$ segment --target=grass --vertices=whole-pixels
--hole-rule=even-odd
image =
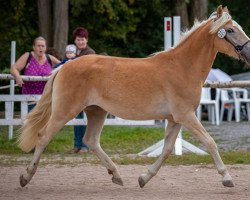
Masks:
[[[101,145],[107,154],[118,164],[152,164],[157,158],[138,157],[137,153],[143,150],[163,138],[164,132],[164,128],[152,127],[139,127],[117,126],[105,126],[101,138]],[[72,155],[65,153],[73,147],[73,126],[66,126],[55,136],[46,149],[42,157],[41,164],[80,164],[84,162],[93,163],[99,163],[99,159],[94,155],[90,153],[85,155]],[[5,165],[26,164],[31,160],[32,154],[23,153],[16,145],[16,138],[18,127],[14,127],[14,139],[8,140],[7,134],[8,130],[8,126],[0,126],[0,164]],[[175,165],[206,164],[214,163],[210,155],[206,156],[202,156],[190,153],[180,156],[171,155],[165,164]],[[232,151],[230,152],[221,152],[221,157],[226,164],[250,164],[250,151],[244,152]],[[183,133],[183,138],[196,145],[201,145],[186,132]]]
[[[137,153],[147,147],[153,144],[159,140],[163,138],[164,130],[163,128],[149,128],[145,127],[109,126],[105,126],[102,133],[101,138],[101,145],[105,151],[109,154],[132,154]],[[47,148],[45,153],[60,153],[65,152],[69,150],[73,147],[73,126],[65,126],[52,140],[49,144]],[[16,141],[17,131],[19,127],[14,127],[14,139],[8,141],[8,130],[5,126],[1,127],[0,142],[0,150],[1,154],[18,154],[22,152],[16,145]]]

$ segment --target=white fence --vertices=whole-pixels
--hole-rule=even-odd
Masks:
[[[14,77],[9,74],[0,74],[0,80],[10,80],[10,86],[4,86],[0,87],[0,89],[10,88],[10,95],[0,95],[0,102],[5,102],[5,113],[4,118],[0,119],[0,125],[9,125],[9,139],[13,138],[13,125],[21,125],[28,111],[28,102],[33,101],[38,101],[42,95],[14,95]],[[112,118],[107,118],[104,125],[155,125],[155,120],[141,121],[123,120],[123,119],[116,117]],[[241,87],[250,87],[250,81],[240,81],[236,82],[221,83],[215,82],[209,83],[205,83],[204,87],[209,87],[213,88],[220,87],[218,88]],[[180,131],[175,147],[175,151],[176,155],[182,155],[182,146],[196,153],[205,154],[205,152],[201,151],[192,145],[192,146],[188,143],[182,139],[181,135],[181,131]],[[160,140],[159,145],[154,145],[143,151],[138,154],[142,155],[149,154],[150,151],[152,156],[156,156],[160,154],[162,150],[162,141]],[[26,81],[47,81],[49,77],[33,76],[34,77],[28,76],[22,76],[22,79]],[[74,119],[68,122],[66,125],[83,125],[87,124],[87,119],[85,115],[84,119]],[[14,102],[21,102],[21,109],[20,114],[14,119]],[[16,45],[13,40],[11,43],[11,66],[15,61],[15,51]]]
[[[0,126],[6,125],[9,126],[9,139],[12,139],[13,135],[13,126],[20,125],[22,124],[23,120],[27,114],[28,110],[28,102],[35,102],[40,99],[41,95],[18,95],[14,94],[14,85],[13,81],[14,77],[9,74],[0,74],[0,79],[11,80],[13,83],[8,86],[4,86],[0,87],[2,89],[10,88],[10,95],[0,95],[0,102],[5,102],[5,111],[4,118],[0,118]],[[139,121],[125,120],[114,116],[113,118],[107,118],[104,125],[154,125],[156,121],[152,120],[144,121]],[[215,87],[224,88],[235,87],[239,86],[244,87],[250,87],[250,81],[233,81],[235,82],[219,83],[215,82],[209,83],[205,83],[204,87],[210,87],[217,88]],[[196,153],[197,153],[197,148],[190,147],[188,146],[184,146],[183,140],[181,140],[180,144],[176,143],[175,152],[178,156],[182,154],[182,146]],[[144,155],[146,150],[147,154],[149,150],[152,151],[150,155],[153,156],[159,155],[162,149],[162,144],[159,148],[154,146],[149,148],[144,151],[139,153],[139,155]],[[85,115],[84,119],[74,119],[68,122],[66,125],[87,125],[87,119]],[[46,81],[50,77],[26,76],[22,76],[23,80],[30,81]],[[14,117],[14,102],[18,102],[21,104],[20,109],[20,114]],[[198,153],[204,154],[206,153],[198,151]]]
[[[0,74],[0,80],[10,80],[10,84],[11,85],[7,86],[0,85],[0,94],[1,94],[1,89],[4,89],[9,88],[10,90],[9,95],[1,95],[0,96],[0,102],[5,102],[5,105],[4,118],[0,118],[0,126],[4,125],[8,125],[9,127],[9,139],[13,139],[13,126],[16,125],[21,125],[28,111],[28,103],[32,101],[37,101],[39,100],[41,96],[39,95],[15,95],[15,89],[14,78],[12,75],[8,74]],[[105,122],[105,125],[154,125],[156,121],[152,120],[141,121],[125,120],[114,116],[111,118],[107,118]],[[23,81],[47,81],[50,77],[36,76],[22,76]],[[83,125],[87,124],[87,119],[85,115],[84,119],[74,119],[68,122],[66,125]],[[16,42],[12,40],[11,45],[11,61],[10,65],[13,65],[15,63],[16,51]],[[14,119],[14,106],[15,102],[20,102],[21,104],[21,108],[20,115],[17,115]]]
[[[31,102],[35,102],[39,100],[41,96],[42,95],[19,95],[11,94],[9,95],[0,95],[0,102],[5,102],[5,113],[4,118],[0,118],[0,126],[3,125],[13,126],[14,125],[21,125],[24,119],[28,112],[28,103]],[[154,125],[156,121],[152,120],[139,121],[129,120],[125,120],[114,116],[110,118],[106,118],[105,125]],[[85,115],[84,119],[74,119],[68,122],[66,125],[86,125],[87,123],[87,119]],[[23,76],[24,81],[25,80],[34,81],[42,80],[44,81],[48,79],[48,77],[33,77]],[[20,110],[20,115],[17,115],[15,119],[14,116],[14,104],[15,102],[19,102],[21,103]],[[6,74],[0,74],[0,79],[13,79],[12,75]],[[11,140],[12,136],[12,133],[9,133],[9,137]],[[6,86],[1,87],[6,89]]]
[[[28,103],[31,102],[35,102],[39,100],[41,96],[42,95],[0,95],[0,102],[5,102],[5,118],[0,119],[0,125],[21,125],[23,120],[27,114],[28,112]],[[105,125],[153,125],[155,124],[154,120],[139,121],[129,120],[125,120],[114,116],[114,117],[110,118],[106,118]],[[86,115],[83,121],[83,119],[74,119],[68,122],[66,125],[85,125],[87,124]],[[20,102],[21,104],[20,110],[20,115],[16,116],[16,118],[14,118],[14,113],[11,105],[15,102]]]

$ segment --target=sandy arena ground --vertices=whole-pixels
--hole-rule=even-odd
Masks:
[[[235,188],[225,188],[221,183],[221,176],[218,174],[213,165],[204,166],[200,165],[186,166],[166,166],[162,167],[158,174],[142,189],[139,186],[137,181],[139,174],[147,172],[147,166],[135,165],[120,165],[119,169],[124,182],[124,187],[111,183],[111,177],[103,166],[99,165],[82,164],[73,167],[64,165],[40,166],[37,172],[29,184],[22,189],[19,185],[19,175],[25,170],[26,166],[5,167],[1,166],[0,171],[0,200],[11,200],[16,199],[21,200],[25,199],[67,200],[67,199],[74,200],[82,199],[87,200],[133,200],[156,200],[160,199],[175,200],[250,200],[250,165],[239,165],[227,166],[234,180]]]

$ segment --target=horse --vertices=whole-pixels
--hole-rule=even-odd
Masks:
[[[66,63],[51,76],[39,101],[33,111],[29,113],[24,121],[18,141],[19,147],[24,151],[28,152],[35,147],[33,158],[25,173],[20,175],[20,184],[23,188],[31,180],[37,169],[40,157],[46,146],[56,133],[69,121],[82,111],[86,112],[87,120],[87,129],[83,140],[106,168],[108,173],[112,175],[112,182],[123,186],[123,181],[116,166],[100,146],[100,136],[107,113],[129,120],[148,120],[157,119],[161,120],[168,119],[168,124],[165,130],[164,146],[161,154],[156,161],[149,167],[147,172],[139,176],[138,181],[141,188],[145,186],[152,177],[156,175],[163,163],[172,152],[178,134],[182,126],[188,129],[195,137],[201,141],[213,158],[218,173],[222,175],[222,184],[227,187],[234,187],[233,181],[219,154],[217,146],[213,139],[206,131],[194,113],[199,105],[202,87],[218,52],[231,56],[236,59],[240,59],[250,64],[250,40],[238,23],[233,20],[226,7],[219,6],[215,12],[206,20],[196,23],[184,36],[178,45],[169,50],[159,52],[145,58],[127,58],[97,55],[90,55],[81,57]]]

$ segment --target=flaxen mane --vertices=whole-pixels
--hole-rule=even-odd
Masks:
[[[201,21],[195,20],[194,25],[188,30],[183,31],[181,34],[181,38],[180,40],[175,46],[163,51],[156,52],[150,55],[151,56],[156,55],[162,52],[165,52],[173,50],[175,48],[180,45],[194,32],[199,28],[207,23],[208,21],[213,20],[216,18],[216,12],[212,14],[211,15],[208,19]],[[229,13],[225,12],[223,12],[221,17],[213,22],[213,23],[211,27],[210,34],[214,34],[215,33],[223,26],[229,21],[232,19]]]
[[[191,29],[183,32],[180,41],[176,46],[180,45],[183,41],[187,39],[190,35],[200,27],[204,25],[210,20],[214,20],[216,17],[217,16],[212,14],[207,20],[201,21],[195,20],[194,24]],[[222,16],[220,18],[213,22],[212,26],[211,27],[210,33],[213,34],[215,33],[223,26],[229,21],[231,20],[231,16],[227,12],[223,12]]]

